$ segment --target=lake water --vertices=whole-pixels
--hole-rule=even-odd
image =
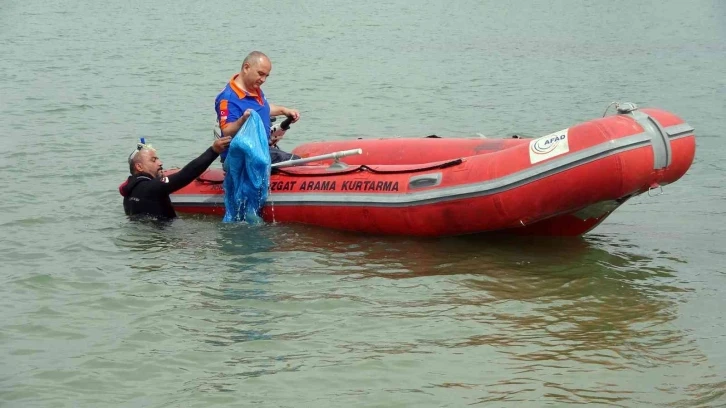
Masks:
[[[723,127],[726,123],[726,2],[717,0],[624,2],[540,1],[293,1],[240,3],[130,0],[126,2],[4,0],[0,6],[0,269],[0,405],[10,407],[208,407],[213,406],[342,407],[568,406],[726,406],[726,321],[722,309],[726,291]],[[223,225],[219,218],[186,216],[165,227],[132,223],[125,218],[116,186],[127,176],[126,158],[141,135],[157,148],[167,167],[183,165],[210,145],[214,98],[254,48],[269,54],[274,68],[264,89],[271,102],[299,109],[302,116],[281,145],[288,149],[305,142],[363,137],[400,136],[542,135],[600,116],[612,100],[671,110],[697,129],[697,154],[689,173],[657,197],[640,196],[628,202],[592,232],[574,240],[463,237],[431,240],[371,237],[293,225]]]

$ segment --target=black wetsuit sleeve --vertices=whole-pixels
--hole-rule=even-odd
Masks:
[[[210,147],[201,155],[197,158],[193,160],[176,173],[168,177],[168,183],[160,183],[166,194],[170,194],[186,186],[203,173],[214,161],[219,155]]]

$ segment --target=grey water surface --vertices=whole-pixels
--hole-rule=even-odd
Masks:
[[[726,1],[675,1],[378,1],[283,0],[276,2],[129,1],[125,2],[2,0],[0,10],[0,407],[209,407],[213,406],[342,407],[568,406],[726,406],[725,233],[724,130],[726,115]],[[294,225],[231,225],[213,217],[186,216],[168,225],[133,223],[124,218],[117,187],[127,174],[126,158],[141,135],[155,146],[168,167],[183,165],[211,145],[214,99],[250,50],[268,53],[274,69],[264,88],[271,102],[300,109],[301,119],[284,138],[284,149],[309,141],[398,136],[542,135],[600,116],[611,101],[628,101],[673,112],[697,129],[697,154],[691,170],[657,197],[640,196],[627,203],[595,230],[579,239],[505,239],[483,236],[425,240],[402,237],[372,237]]]

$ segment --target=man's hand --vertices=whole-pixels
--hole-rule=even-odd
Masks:
[[[240,130],[250,116],[252,111],[254,110],[251,109],[247,109],[243,114],[243,115],[238,118],[235,122],[235,126],[234,128],[236,129],[235,133]],[[229,135],[233,137],[234,137],[234,134]]]
[[[234,137],[236,134],[242,127],[250,115],[253,110],[248,108],[236,121],[229,123],[223,128],[221,129],[223,136],[229,136]]]
[[[212,150],[213,149],[215,153],[219,154],[226,149],[229,145],[232,139],[232,137],[230,136],[226,136],[215,140],[212,146]]]
[[[293,123],[297,122],[299,120],[300,116],[299,112],[297,110],[293,109],[286,108],[284,112],[283,113],[285,116],[293,118]]]

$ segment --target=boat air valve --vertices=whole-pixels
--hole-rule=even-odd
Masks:
[[[603,115],[604,118],[607,112],[611,106],[615,105],[616,111],[620,114],[627,114],[632,112],[638,109],[637,105],[631,102],[625,102],[621,103],[615,102],[611,102],[607,107]]]
[[[638,109],[637,105],[633,103],[629,102],[625,102],[616,106],[617,111],[622,114],[629,113],[634,111]]]

